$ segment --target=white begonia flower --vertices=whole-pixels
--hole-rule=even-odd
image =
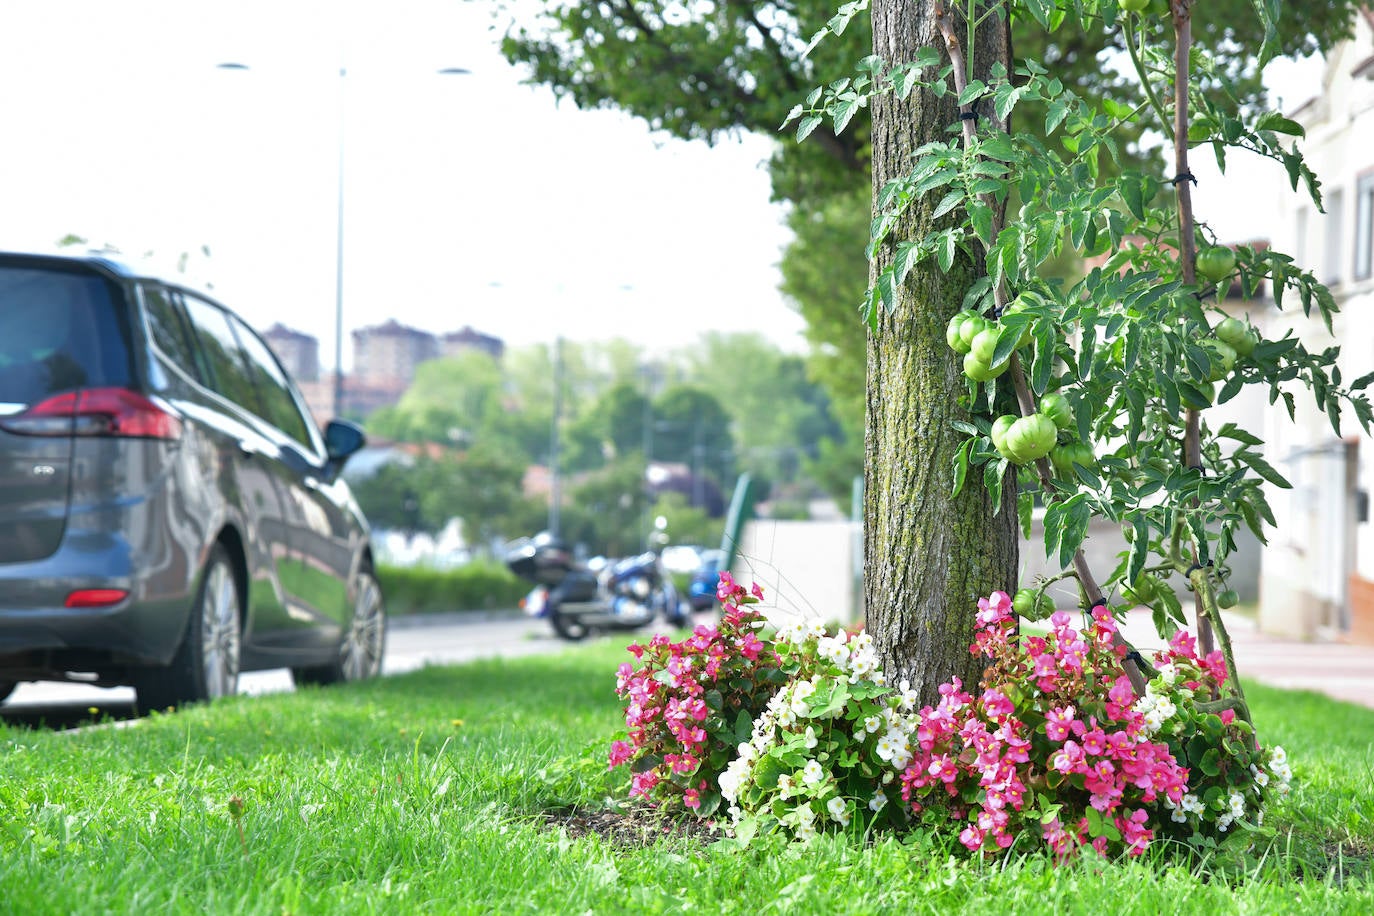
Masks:
[[[1228,801],[1231,815],[1238,820],[1243,817],[1245,813],[1245,805],[1243,796],[1239,793],[1233,792],[1230,796]]]
[[[888,686],[888,681],[885,672],[880,668],[872,673],[869,678],[873,683],[879,686]]]
[[[800,620],[795,620],[778,629],[777,635],[779,639],[785,642],[798,645],[805,641],[807,632],[806,626],[804,622]]]
[[[894,732],[889,731],[879,738],[875,748],[875,752],[882,760],[890,762],[894,756],[900,753],[900,748],[899,739],[894,740]]]
[[[899,686],[900,699],[899,704],[900,709],[905,712],[911,712],[915,710],[918,697],[917,692],[911,688],[909,680],[903,679]]]
[[[821,782],[825,776],[825,770],[819,762],[813,759],[807,762],[803,770],[802,781],[808,785],[813,786]]]
[[[746,762],[751,762],[756,759],[757,752],[752,744],[746,742],[738,745],[737,750],[737,758]]]
[[[1202,813],[1205,807],[1199,797],[1191,793],[1188,793],[1183,796],[1181,804],[1184,811],[1191,813]]]
[[[1171,821],[1178,823],[1187,823],[1187,815],[1182,809],[1176,808],[1171,812]]]
[[[806,634],[808,638],[814,639],[818,640],[826,636],[826,629],[824,623],[818,620],[811,620],[806,626]]]
[[[1233,816],[1229,814],[1222,814],[1217,820],[1216,824],[1219,831],[1226,832],[1234,820]]]
[[[1272,766],[1276,767],[1285,764],[1287,761],[1286,751],[1280,746],[1276,745],[1271,750],[1269,756],[1269,761]]]
[[[1172,663],[1166,663],[1158,669],[1159,676],[1166,685],[1173,686],[1177,678],[1177,671],[1175,667]]]
[[[883,720],[878,715],[869,716],[864,719],[864,729],[867,733],[872,734],[876,733],[883,724]]]
[[[847,827],[850,821],[850,817],[847,811],[847,805],[844,799],[839,796],[835,796],[828,800],[826,807],[831,819]]]
[[[1177,708],[1173,702],[1166,697],[1162,697],[1156,705],[1155,710],[1159,715],[1162,720],[1167,720],[1173,717],[1177,713]]]
[[[807,726],[804,737],[804,745],[807,750],[814,749],[818,744],[818,738],[812,726]]]
[[[779,793],[779,797],[785,800],[791,797],[795,792],[795,784],[793,778],[790,774],[781,774],[778,779],[777,788]]]
[[[1147,691],[1145,695],[1139,699],[1133,706],[1133,710],[1143,715],[1148,713],[1155,708],[1158,698],[1151,692],[1147,685]]]
[[[873,643],[873,637],[866,631],[862,631],[847,639],[852,651],[860,651],[872,647]]]
[[[808,843],[815,839],[818,834],[814,826],[811,821],[805,821],[798,824],[795,835],[797,840],[804,843]]]
[[[874,794],[868,803],[869,809],[875,813],[881,811],[888,803],[888,796],[879,788]]]
[[[1269,786],[1270,778],[1267,772],[1258,769],[1252,765],[1251,769],[1254,775],[1254,783],[1261,788]]]
[[[727,808],[727,812],[733,824],[737,825],[743,820],[743,811],[736,805],[732,804]]]

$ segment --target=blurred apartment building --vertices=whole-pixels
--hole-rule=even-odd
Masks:
[[[347,416],[362,417],[382,407],[394,405],[414,380],[419,365],[428,360],[479,350],[500,359],[506,346],[500,338],[478,332],[469,326],[439,335],[405,325],[392,318],[384,324],[361,328],[352,332],[353,348],[353,372],[343,380],[341,413]],[[276,323],[262,334],[284,366],[297,382],[314,417],[322,421],[335,415],[333,372],[321,373],[318,338]]]

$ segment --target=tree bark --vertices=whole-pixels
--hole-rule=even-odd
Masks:
[[[1004,481],[1001,507],[995,506],[982,482],[982,468],[972,468],[961,494],[952,498],[952,459],[964,436],[950,426],[951,420],[969,420],[961,358],[946,345],[945,328],[983,267],[961,256],[948,274],[927,260],[911,272],[892,311],[883,311],[869,336],[865,481],[865,617],[890,681],[909,680],[924,702],[934,702],[940,684],[957,675],[968,685],[976,684],[982,668],[968,650],[973,638],[977,599],[995,590],[1014,591],[1017,577],[1018,540],[1014,473]],[[941,99],[916,90],[903,101],[888,93],[874,100],[872,136],[875,196],[889,180],[910,170],[912,152],[927,142],[948,137],[959,116],[953,93]],[[936,26],[936,0],[874,0],[872,11],[875,52],[891,65],[912,59],[921,47],[944,48]],[[936,227],[930,217],[940,192],[915,204],[874,258],[873,278],[892,262],[897,242],[918,238]],[[1004,21],[993,15],[980,24],[973,54],[975,78],[983,78],[994,60],[1010,66],[1009,38]]]

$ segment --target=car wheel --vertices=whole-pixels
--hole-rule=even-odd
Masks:
[[[352,618],[342,640],[337,661],[328,666],[292,669],[293,681],[298,685],[308,684],[325,685],[369,679],[380,674],[384,655],[387,629],[387,621],[382,593],[375,576],[370,569],[363,569],[358,577]]]
[[[241,645],[242,601],[228,552],[217,544],[212,550],[193,603],[182,642],[169,666],[144,671],[136,682],[138,704],[142,712],[215,699],[237,693]]]

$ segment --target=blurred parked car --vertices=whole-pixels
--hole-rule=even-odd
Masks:
[[[199,293],[143,276],[104,259],[0,253],[0,700],[21,680],[68,680],[135,687],[141,709],[161,708],[233,694],[242,670],[288,667],[298,683],[327,683],[371,677],[380,671],[387,624],[366,523],[339,471],[365,441],[359,427],[335,420],[321,435],[296,388],[262,339],[233,313]]]
[[[717,601],[716,592],[726,553],[720,549],[703,550],[701,556],[702,562],[690,580],[688,587],[688,599],[693,611],[702,611],[714,607]]]

